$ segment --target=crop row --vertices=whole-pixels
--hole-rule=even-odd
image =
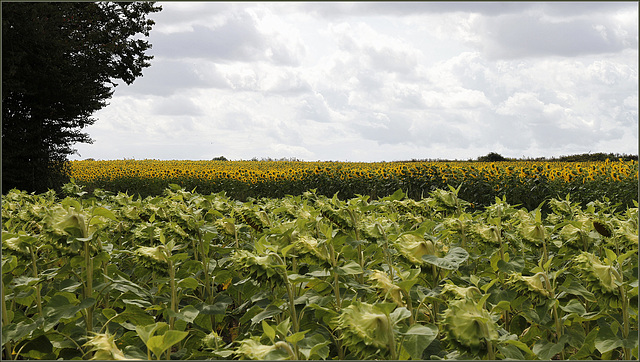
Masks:
[[[173,185],[160,196],[141,198],[98,190],[88,193],[73,183],[63,187],[68,196],[62,199],[53,191],[36,196],[15,190],[2,197],[2,342],[4,359],[234,359],[453,359],[476,358],[501,359],[629,359],[638,357],[638,212],[637,205],[616,213],[611,203],[600,199],[581,205],[567,198],[549,200],[549,214],[540,207],[528,210],[497,199],[481,210],[471,210],[469,203],[459,197],[460,188],[436,189],[420,200],[410,199],[401,191],[374,200],[366,195],[344,200],[311,192],[275,199],[233,200],[223,193],[203,195]]]
[[[597,198],[608,197],[612,202],[621,204],[620,210],[632,206],[631,200],[638,198],[638,165],[637,161],[571,162],[393,162],[367,163],[327,162],[200,161],[116,160],[112,161],[74,161],[70,163],[71,175],[77,183],[86,186],[88,190],[95,188],[144,196],[160,195],[171,183],[205,194],[225,191],[229,197],[241,200],[262,197],[280,198],[286,195],[299,195],[313,188],[319,194],[330,196],[337,194],[342,200],[366,194],[373,199],[389,195],[401,188],[410,198],[419,199],[438,188],[446,188],[446,184],[461,185],[459,195],[479,208],[490,205],[495,198],[506,196],[508,201],[532,209],[550,197],[563,197],[570,193],[573,200],[584,204]]]

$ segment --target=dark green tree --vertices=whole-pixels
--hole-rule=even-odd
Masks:
[[[150,66],[151,56],[145,52],[152,47],[146,39],[155,21],[148,18],[149,14],[160,11],[161,7],[152,2],[2,2],[2,193],[14,188],[39,193],[59,186],[66,177],[67,156],[75,152],[72,146],[76,143],[92,143],[90,137],[81,130],[97,121],[91,117],[94,112],[106,106],[119,80],[129,84],[142,75],[143,68]]]
[[[478,157],[478,161],[485,162],[487,162],[508,161],[508,159],[499,154],[494,152],[490,152],[490,153],[484,156]]]

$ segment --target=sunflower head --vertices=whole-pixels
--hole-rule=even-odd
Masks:
[[[278,272],[277,267],[278,263],[272,255],[259,256],[247,250],[238,250],[233,254],[234,264],[247,273],[254,279],[259,282],[278,281],[283,281],[281,274]]]
[[[212,349],[219,349],[224,343],[221,337],[214,331],[212,331],[212,332],[208,334],[202,339],[202,343],[204,347]]]
[[[353,351],[359,357],[363,359],[380,354],[380,352],[388,350],[389,333],[393,333],[390,327],[391,322],[388,316],[381,310],[374,305],[362,302],[355,302],[342,310],[336,320],[338,327],[342,332],[342,339],[344,344]]]
[[[294,248],[296,255],[308,258],[314,263],[327,266],[327,267],[331,266],[331,258],[326,248],[318,240],[311,236],[307,235],[301,235],[296,238],[294,244]]]
[[[449,303],[448,307],[443,314],[443,327],[446,334],[445,338],[457,348],[469,351],[476,354],[487,350],[487,341],[494,341],[498,339],[498,328],[493,316],[488,311],[469,299],[459,299]]]
[[[466,287],[461,287],[456,285],[449,281],[443,286],[441,293],[445,298],[452,299],[478,299],[482,294],[478,288],[474,286]]]
[[[524,276],[519,273],[511,273],[508,278],[506,283],[521,294],[519,295],[525,294],[532,300],[534,304],[539,304],[543,303],[551,297],[551,292],[546,288],[543,273],[538,273],[532,276]]]
[[[599,294],[604,295],[606,299],[617,299],[620,295],[619,286],[622,281],[621,276],[615,267],[602,263],[599,258],[592,254],[587,252],[582,252],[574,258],[574,266],[578,271],[588,287],[595,294]]]
[[[235,353],[240,356],[244,358],[255,360],[263,360],[268,354],[276,349],[276,347],[272,345],[265,345],[261,344],[258,337],[254,337],[252,338],[239,341],[240,345],[237,349]]]
[[[381,292],[385,299],[390,298],[394,302],[400,307],[405,306],[403,299],[401,288],[394,284],[387,274],[381,271],[377,270],[368,278],[374,282],[374,286]]]
[[[497,227],[493,225],[489,225],[473,224],[469,230],[471,236],[475,241],[496,246],[500,246],[500,231]]]
[[[168,271],[168,267],[169,263],[168,258],[166,254],[166,247],[162,245],[158,245],[160,246],[152,247],[142,246],[137,248],[134,253],[141,265],[156,272],[166,275]]]
[[[434,255],[439,256],[436,247],[432,241],[413,234],[403,234],[394,242],[394,246],[401,254],[406,259],[413,264],[418,265],[422,265],[427,263],[421,259],[423,255]]]
[[[90,360],[128,360],[120,349],[116,345],[114,341],[114,336],[107,333],[102,333],[98,334],[94,334],[93,336],[88,337],[88,341],[83,345],[86,347],[91,347],[89,351],[94,352],[94,356]]]

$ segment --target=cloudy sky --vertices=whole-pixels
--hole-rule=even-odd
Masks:
[[[547,157],[591,152],[638,153],[638,2],[531,3],[397,2],[159,2],[163,10],[150,16],[157,22],[150,36],[152,64],[132,85],[118,85],[109,105],[95,114],[98,122],[84,130],[96,141],[92,144],[78,144],[75,159],[174,159],[207,160],[221,155],[231,160],[293,157],[304,160],[383,161],[435,158],[467,160],[495,151],[507,157]]]

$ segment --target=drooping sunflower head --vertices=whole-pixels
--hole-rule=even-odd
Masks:
[[[87,347],[91,347],[89,351],[94,353],[94,354],[91,360],[130,360],[124,354],[116,345],[114,341],[114,336],[107,333],[99,333],[89,337],[84,346]]]
[[[443,327],[446,334],[446,339],[458,348],[476,353],[486,351],[487,347],[487,341],[492,341],[497,340],[499,336],[497,330],[498,328],[493,315],[476,303],[468,299],[459,299],[449,303],[448,307],[443,314]]]
[[[385,354],[388,349],[389,333],[391,333],[390,322],[389,317],[382,311],[375,307],[374,305],[362,302],[355,302],[342,310],[336,320],[338,327],[342,332],[342,342],[359,357],[365,359],[376,355]]]
[[[393,282],[386,273],[377,270],[368,278],[374,282],[374,286],[379,290],[385,299],[389,298],[395,302],[399,307],[403,307],[405,305],[403,299],[401,288],[393,283]]]
[[[513,272],[509,276],[506,282],[507,285],[511,286],[514,290],[518,291],[520,295],[525,294],[531,299],[534,304],[539,304],[544,303],[547,299],[551,297],[551,292],[546,287],[544,277],[541,273],[531,276],[523,276],[522,274]]]
[[[278,273],[277,266],[278,264],[272,255],[268,255],[260,256],[246,250],[238,250],[233,254],[234,264],[243,270],[256,280],[260,282],[275,281],[282,281],[282,277],[280,273]]]
[[[294,247],[295,253],[299,256],[308,258],[314,262],[319,264],[324,265],[330,266],[331,260],[329,253],[325,247],[315,238],[311,236],[307,235],[299,235],[296,239],[294,243]]]
[[[406,259],[413,264],[418,265],[422,265],[426,263],[422,260],[422,256],[427,255],[433,255],[440,256],[433,242],[422,237],[412,234],[403,234],[392,244],[401,254]]]
[[[449,281],[443,286],[441,293],[445,298],[452,299],[478,299],[482,294],[478,288],[474,286],[466,287],[461,287],[456,285]]]
[[[236,350],[235,354],[240,355],[242,359],[263,360],[268,354],[277,348],[273,345],[265,345],[261,344],[258,337],[254,337],[252,338],[239,341],[240,345]]]
[[[589,289],[595,294],[599,294],[603,295],[608,299],[616,299],[620,296],[619,286],[622,281],[621,276],[615,267],[602,263],[599,258],[592,254],[587,252],[581,252],[574,260],[574,265]]]
[[[472,224],[469,230],[472,239],[478,242],[495,246],[500,246],[500,231],[497,227],[492,225]]]
[[[162,245],[158,245],[160,246],[152,247],[142,246],[137,248],[134,253],[141,265],[147,268],[162,274],[167,274],[169,265],[167,256],[165,252],[166,248]]]
[[[218,349],[225,344],[222,338],[219,334],[214,331],[213,331],[202,338],[202,345],[206,348],[214,349]]]
[[[563,242],[563,244],[572,248],[580,250],[584,248],[584,242],[589,239],[588,232],[572,224],[567,224],[562,228],[558,234]]]

